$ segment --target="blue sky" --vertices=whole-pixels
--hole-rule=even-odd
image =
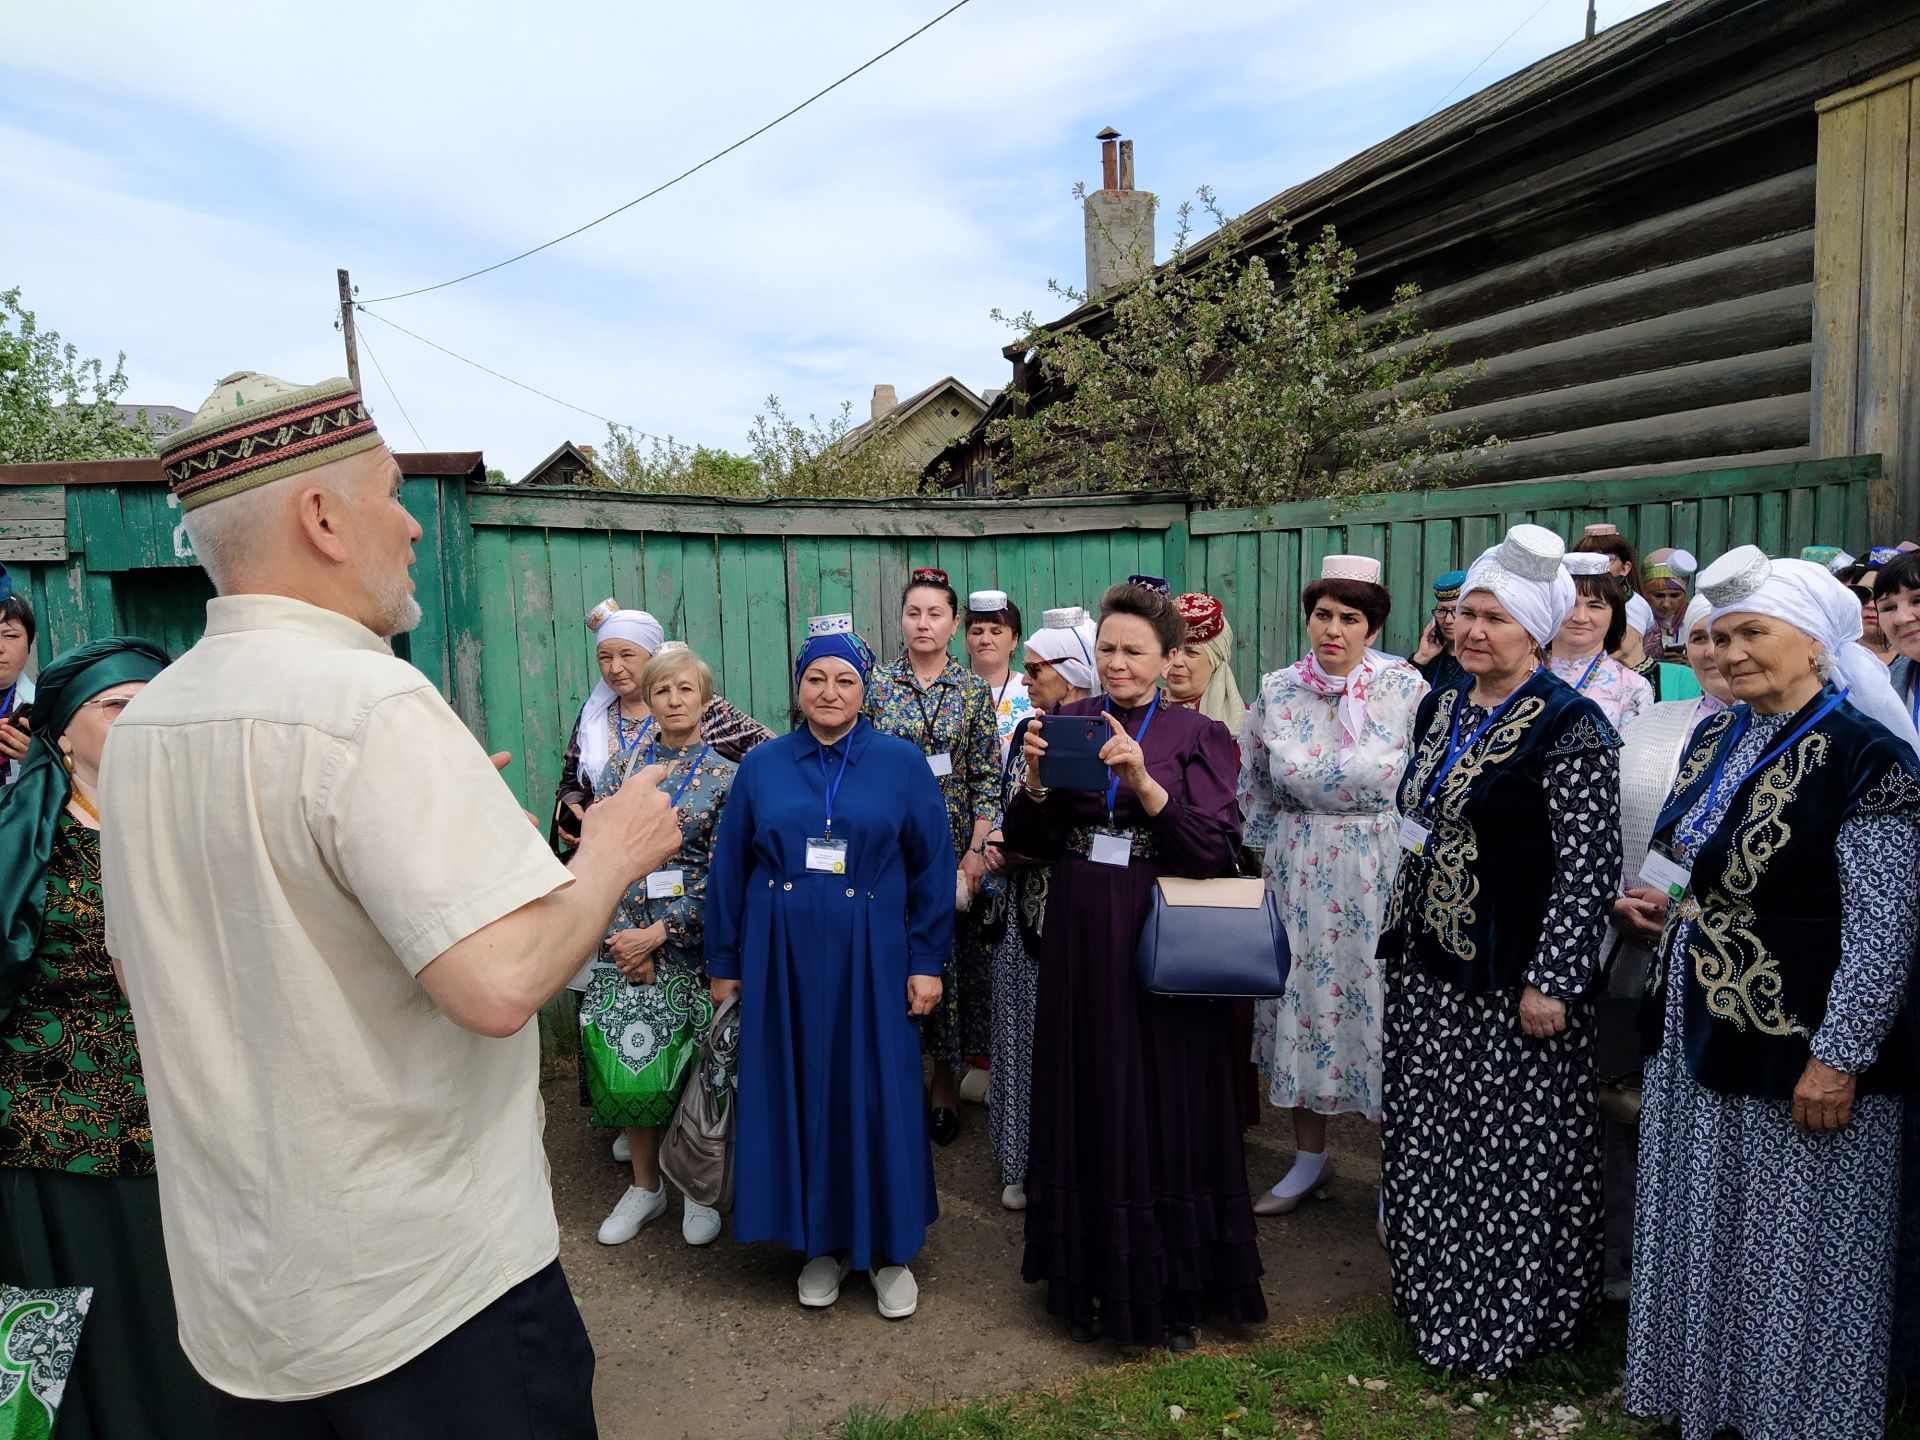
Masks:
[[[1109,123],[1137,142],[1139,186],[1160,194],[1163,256],[1174,205],[1205,183],[1238,213],[1422,118],[1507,35],[1522,27],[1452,100],[1580,38],[1581,0],[974,0],[939,26],[785,125],[659,197],[556,249],[452,289],[373,307],[420,335],[583,407],[649,431],[737,450],[768,393],[797,415],[865,408],[876,381],[904,395],[949,372],[978,388],[1005,384],[1004,330],[990,310],[1056,312],[1045,282],[1082,279],[1082,225],[1072,185],[1098,182],[1097,131]],[[223,373],[252,368],[307,382],[345,369],[333,320],[336,266],[349,266],[364,300],[444,280],[540,242],[629,199],[736,139],[925,22],[949,0],[679,5],[337,3],[327,8],[0,0],[9,40],[0,64],[0,287],[19,284],[42,321],[91,354],[127,353],[131,400],[195,407]],[[475,449],[516,477],[564,439],[597,444],[605,426],[493,379],[364,319],[362,365],[369,402],[394,448]],[[1602,27],[1650,6],[1643,0],[1602,0]]]

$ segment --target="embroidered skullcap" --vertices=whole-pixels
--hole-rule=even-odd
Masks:
[[[1329,555],[1322,560],[1320,578],[1324,580],[1333,579],[1351,580],[1379,586],[1382,569],[1381,562],[1375,557],[1351,555]]]
[[[864,684],[875,664],[874,652],[855,631],[852,616],[844,613],[809,618],[808,637],[799,650],[794,672],[796,683],[814,663],[824,661],[836,661],[855,671]]]
[[[1450,570],[1437,577],[1431,584],[1437,602],[1444,605],[1457,601],[1461,592],[1461,587],[1466,578],[1466,570]]]
[[[1189,642],[1201,644],[1217,636],[1225,622],[1223,609],[1218,600],[1202,592],[1190,592],[1175,598],[1176,608],[1187,623],[1186,637]]]
[[[1152,590],[1171,599],[1170,583],[1167,579],[1142,573],[1133,573],[1128,578],[1127,584]]]
[[[1698,562],[1690,552],[1675,548],[1660,548],[1643,558],[1642,579],[1648,583],[1660,580],[1675,581],[1683,586],[1698,569]]]
[[[623,609],[610,597],[596,605],[585,617],[585,623],[593,634],[595,644],[616,639],[627,640],[652,654],[658,652],[664,640],[664,628],[656,618],[644,610]]]
[[[1025,640],[1025,648],[1053,666],[1069,685],[1091,694],[1098,693],[1100,688],[1094,661],[1094,653],[1097,628],[1088,613],[1081,606],[1052,608],[1043,613],[1043,627]]]
[[[1896,557],[1900,552],[1900,546],[1875,546],[1870,549],[1867,563],[1870,569],[1879,569]]]
[[[1854,563],[1855,557],[1838,546],[1826,545],[1810,545],[1803,547],[1799,556],[1801,560],[1821,565],[1835,573],[1846,568]]]
[[[1001,590],[979,590],[970,592],[967,602],[967,609],[970,614],[992,615],[1004,612],[1009,606],[1010,602],[1008,594]]]
[[[1599,522],[1585,526],[1583,532],[1583,537],[1595,537],[1614,536],[1619,533],[1617,527],[1611,523]]]
[[[949,586],[949,577],[945,570],[933,567],[915,567],[910,574],[910,585],[928,584],[944,587]]]
[[[1574,606],[1576,595],[1573,579],[1562,562],[1566,554],[1564,543],[1558,535],[1537,525],[1515,525],[1498,545],[1489,548],[1473,563],[1462,586],[1462,597],[1477,590],[1492,593],[1540,646],[1548,646]]]
[[[691,647],[686,642],[674,640],[667,640],[661,642],[657,648],[652,652],[654,658],[665,655],[690,651]]]
[[[1920,752],[1920,741],[1909,713],[1893,689],[1883,662],[1857,643],[1864,631],[1859,599],[1821,565],[1798,559],[1770,560],[1757,546],[1745,545],[1726,553],[1699,574],[1699,593],[1712,603],[1711,622],[1736,613],[1754,613],[1781,620],[1820,642],[1832,666],[1835,681],[1847,690],[1850,704]]]
[[[1563,559],[1568,573],[1576,577],[1609,574],[1611,567],[1611,557],[1604,552],[1568,552]]]
[[[299,387],[273,377],[245,370],[224,377],[186,426],[163,439],[160,456],[165,477],[183,512],[379,446],[383,443],[359,393],[345,377]]]

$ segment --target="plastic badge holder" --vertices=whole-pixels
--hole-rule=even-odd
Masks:
[[[1040,781],[1045,788],[1104,791],[1111,777],[1108,767],[1099,760],[1099,753],[1113,733],[1102,713],[1091,716],[1047,716],[1040,732],[1047,745],[1040,762]]]

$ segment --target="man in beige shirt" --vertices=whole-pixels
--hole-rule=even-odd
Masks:
[[[590,809],[571,870],[553,858],[482,750],[421,673],[393,656],[386,639],[419,621],[408,571],[419,529],[399,500],[401,474],[347,381],[300,388],[247,372],[224,380],[190,425],[169,439],[162,459],[196,550],[217,586],[204,639],[151,684],[115,727],[100,783],[107,936],[132,1000],[151,1105],[166,1238],[185,1352],[213,1389],[222,1437],[591,1438],[592,1351],[562,1271],[542,1144],[535,1014],[599,943],[619,895],[678,848],[678,826],[656,784],[631,785]]]

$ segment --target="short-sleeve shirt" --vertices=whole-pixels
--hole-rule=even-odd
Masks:
[[[107,948],[122,961],[146,1071],[166,1241],[184,1351],[206,1380],[236,1396],[290,1401],[340,1390],[393,1371],[557,1257],[558,1238],[542,1145],[536,1026],[496,1040],[454,1026],[415,977],[458,940],[570,882],[478,744],[424,677],[357,621],[289,598],[252,595],[213,599],[205,638],[146,688],[111,730],[100,783]]]

